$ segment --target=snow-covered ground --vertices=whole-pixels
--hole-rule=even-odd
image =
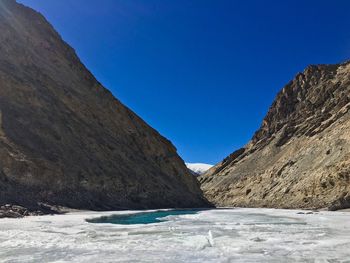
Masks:
[[[213,167],[213,165],[201,163],[186,163],[187,168],[194,172],[195,173],[200,175],[204,173],[208,170]]]
[[[263,209],[218,209],[202,211],[197,214],[174,216],[170,216],[166,222],[146,225],[120,225],[87,223],[85,219],[106,215],[131,213],[131,211],[98,213],[94,212],[80,212],[63,215],[35,217],[30,217],[22,219],[0,219],[0,262],[146,262],[328,262],[350,262],[350,213],[344,212],[322,212],[311,214],[296,214],[299,211]]]

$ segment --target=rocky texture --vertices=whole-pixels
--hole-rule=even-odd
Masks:
[[[27,216],[35,216],[47,214],[56,214],[61,213],[60,209],[56,207],[53,207],[47,206],[43,204],[38,203],[35,209],[28,208],[17,205],[6,204],[1,206],[0,207],[0,218],[21,218]]]
[[[235,152],[214,167],[200,178],[207,199],[220,206],[274,207],[279,208],[322,208],[327,207],[332,210],[350,207],[350,62],[341,64],[309,66],[304,72],[299,74],[288,84],[279,93],[264,119],[261,127],[245,147]]]
[[[0,204],[18,204],[35,210],[39,203],[58,205],[74,208],[104,210],[130,208],[191,207],[207,206],[197,181],[188,171],[183,161],[177,154],[174,146],[116,99],[93,76],[83,65],[72,48],[66,44],[42,15],[12,0],[0,0]]]

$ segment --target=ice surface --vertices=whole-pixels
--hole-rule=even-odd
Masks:
[[[297,214],[299,211],[263,209],[218,209],[197,212],[197,214],[168,216],[168,221],[154,224],[137,225],[95,224],[86,222],[87,219],[116,214],[128,214],[136,211],[110,212],[80,212],[53,216],[31,217],[20,219],[0,219],[0,262],[135,262],[350,262],[350,213],[344,212],[322,212],[311,214]]]

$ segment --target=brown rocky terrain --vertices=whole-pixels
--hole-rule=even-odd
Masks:
[[[309,66],[303,73],[299,73],[277,96],[266,116],[261,127],[246,146],[230,155],[200,178],[206,197],[215,204],[221,206],[264,207],[287,208],[328,208],[332,210],[350,207],[350,62],[341,64]]]
[[[173,145],[115,98],[108,90],[103,87],[83,65],[72,48],[65,43],[43,16],[31,9],[17,3],[13,0],[0,0],[0,205],[12,204],[2,208],[3,213],[13,204],[20,205],[33,210],[38,209],[38,204],[57,205],[78,208],[101,210],[132,208],[190,207],[208,206],[197,181],[189,172]]]

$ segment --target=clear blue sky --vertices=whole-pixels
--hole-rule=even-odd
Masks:
[[[350,0],[300,0],[280,1],[190,0],[19,0],[44,14],[68,43],[73,46],[84,63],[113,94],[155,128],[172,141],[185,161],[215,163],[221,160],[231,152],[247,143],[260,124],[276,94],[286,83],[309,64],[336,63],[350,58]]]

